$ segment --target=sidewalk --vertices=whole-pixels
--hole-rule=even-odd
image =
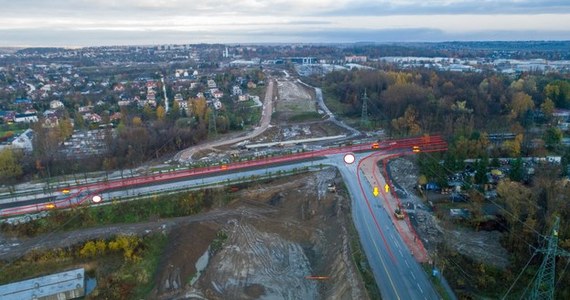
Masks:
[[[361,168],[364,173],[366,178],[374,187],[378,187],[379,194],[377,199],[384,207],[408,248],[419,263],[427,263],[431,260],[420,239],[417,235],[406,214],[405,220],[398,220],[394,213],[395,209],[399,207],[400,202],[397,196],[393,192],[391,187],[388,193],[385,190],[385,185],[392,186],[391,182],[384,177],[384,170],[380,170],[377,166],[377,161],[384,159],[385,158],[378,155],[374,155],[362,160]]]

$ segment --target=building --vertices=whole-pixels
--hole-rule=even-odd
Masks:
[[[367,57],[365,56],[359,56],[353,55],[351,56],[345,56],[345,62],[348,63],[362,63],[367,61]]]
[[[35,113],[25,113],[21,114],[16,114],[14,120],[14,122],[19,123],[26,123],[37,122],[38,120],[37,114]]]
[[[33,130],[29,129],[28,129],[24,132],[13,141],[12,142],[12,146],[18,148],[22,149],[26,152],[30,153],[33,149],[33,142],[32,144],[33,136]]]
[[[84,296],[85,292],[85,284],[84,269],[80,268],[54,274],[8,284],[0,286],[0,299],[27,299],[50,300],[55,299],[59,300],[76,299]]]
[[[212,79],[208,79],[210,80],[207,80],[207,84],[208,88],[213,89],[211,88],[216,88],[217,86],[216,82]]]
[[[232,87],[232,95],[236,96],[237,94],[237,96],[242,95],[242,91],[240,87],[236,85]]]
[[[50,102],[50,109],[55,110],[55,109],[64,108],[64,104],[60,101],[58,100],[54,100]]]

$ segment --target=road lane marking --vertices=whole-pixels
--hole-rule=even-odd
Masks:
[[[424,293],[419,284],[420,283],[416,283],[418,287],[422,294]]]
[[[409,269],[410,267],[408,263],[407,260],[405,260],[405,264],[406,264]]]
[[[372,239],[372,241],[375,249],[382,264],[382,266],[384,270],[388,277],[390,284],[393,289],[393,290],[396,295],[397,299],[401,299],[394,284],[389,272],[386,267],[384,260],[381,254],[375,239],[373,237]],[[363,221],[365,225],[370,237],[374,236],[373,235],[368,224],[364,218]]]
[[[416,278],[413,272],[411,272],[411,276],[412,276],[415,281],[416,279]]]

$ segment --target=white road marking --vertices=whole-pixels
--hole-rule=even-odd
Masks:
[[[418,282],[417,285],[422,294],[424,293],[419,284]]]

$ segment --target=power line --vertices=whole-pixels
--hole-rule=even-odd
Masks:
[[[520,272],[515,280],[509,288],[505,294],[501,299],[504,300],[508,296],[510,292],[522,275],[526,269],[529,265],[532,260],[535,256],[536,255],[536,251],[535,251],[524,267],[521,272]]]

